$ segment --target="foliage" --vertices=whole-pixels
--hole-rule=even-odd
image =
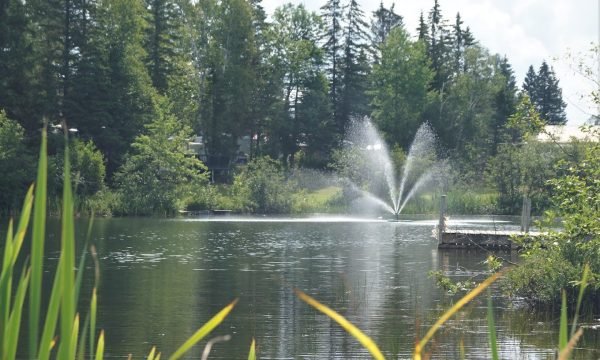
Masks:
[[[69,155],[71,173],[69,174],[73,184],[75,200],[77,204],[85,210],[94,210],[89,200],[98,203],[100,199],[108,190],[105,185],[104,181],[106,174],[106,170],[103,155],[95,146],[91,140],[86,142],[76,138],[70,140]],[[51,175],[49,179],[49,193],[51,197],[57,197],[62,193],[62,189],[64,169],[64,151],[59,151],[57,155],[50,157],[49,162],[49,171]],[[107,208],[100,212],[106,213]]]
[[[342,188],[331,186],[315,191],[308,191],[304,189],[295,191],[292,196],[292,213],[298,214],[307,213],[330,213],[343,211],[338,205],[342,197]]]
[[[428,66],[428,62],[423,44],[419,42],[412,42],[409,38],[408,34],[403,28],[395,28],[389,35],[386,41],[381,47],[381,63],[374,66],[373,73],[373,89],[370,94],[373,98],[371,106],[373,110],[372,114],[374,121],[385,135],[389,143],[398,144],[407,149],[421,123],[420,114],[427,100],[427,89],[433,75]]]
[[[5,112],[0,109],[0,171],[2,175],[0,179],[0,213],[15,211],[17,210],[18,203],[25,193],[27,188],[27,184],[31,179],[33,171],[30,165],[31,156],[25,143],[23,127],[17,122],[8,118]]]
[[[596,294],[600,288],[598,277],[600,273],[600,222],[598,216],[600,212],[600,141],[600,132],[596,129],[592,134],[596,141],[587,143],[582,161],[570,164],[565,174],[548,182],[553,190],[552,202],[556,210],[554,214],[562,219],[562,230],[558,231],[551,229],[539,236],[524,243],[526,247],[524,264],[509,274],[506,287],[511,294],[542,302],[558,302],[560,294],[558,289],[573,289],[586,263],[591,267],[590,284],[592,288],[591,294]],[[573,296],[573,292],[569,290],[568,295]]]
[[[292,193],[295,187],[286,180],[281,165],[276,161],[268,157],[261,157],[253,160],[235,177],[232,191],[240,206],[246,211],[261,213],[289,213],[292,205]]]
[[[558,84],[559,82],[554,73],[553,69],[544,61],[543,61],[536,75],[532,65],[530,66],[526,75],[523,85],[523,89],[531,99],[541,117],[546,124],[555,125],[564,125],[567,121],[565,110],[566,104],[562,99],[562,91]]]
[[[120,211],[125,214],[139,215],[152,214],[172,214],[185,206],[185,202],[191,198],[196,190],[207,182],[206,167],[192,155],[187,154],[187,143],[192,131],[189,128],[177,122],[167,109],[163,109],[161,114],[154,122],[147,126],[147,133],[137,137],[132,146],[131,152],[115,177],[115,181],[120,195]]]

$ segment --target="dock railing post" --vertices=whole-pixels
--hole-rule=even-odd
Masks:
[[[522,210],[521,221],[521,232],[523,232],[528,233],[531,220],[531,200],[527,196],[523,196]]]
[[[531,199],[527,198],[527,202],[525,218],[525,232],[528,233],[531,221]]]
[[[441,195],[440,202],[440,214],[438,226],[438,245],[442,243],[443,235],[446,229],[445,217],[446,207],[446,195]]]
[[[521,225],[520,231],[525,233],[525,224],[526,220],[525,218],[526,216],[527,198],[526,196],[523,196],[522,203],[521,223]]]

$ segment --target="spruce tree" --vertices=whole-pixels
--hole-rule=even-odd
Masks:
[[[565,110],[566,104],[562,98],[562,91],[559,85],[559,82],[554,73],[553,69],[549,67],[547,63],[543,61],[536,75],[532,65],[530,66],[526,75],[522,88],[526,91],[539,114],[541,119],[546,123],[550,125],[563,125],[567,122]]]
[[[402,16],[395,13],[394,8],[394,4],[388,9],[384,7],[383,2],[381,2],[379,8],[373,12],[371,23],[371,31],[372,49],[374,54],[375,62],[377,62],[380,57],[380,48],[387,38],[391,30],[397,27],[403,27],[403,20]]]
[[[345,132],[351,117],[357,116],[361,117],[368,113],[367,109],[368,107],[365,92],[367,85],[367,79],[370,69],[365,57],[368,49],[368,45],[369,37],[367,31],[368,26],[364,19],[364,14],[360,8],[357,0],[350,0],[347,8],[346,17],[346,25],[344,29],[344,38],[342,64],[342,82],[339,107],[336,113],[337,118],[336,123],[341,134]]]
[[[423,12],[421,11],[419,19],[419,24],[417,28],[418,40],[423,41],[428,47],[429,45],[429,31],[428,26],[424,18]]]
[[[321,16],[325,23],[325,31],[323,39],[324,41],[323,47],[325,54],[325,58],[329,80],[330,96],[330,101],[332,105],[332,115],[339,128],[339,108],[341,68],[342,38],[342,22],[343,12],[341,0],[328,0],[321,8]]]

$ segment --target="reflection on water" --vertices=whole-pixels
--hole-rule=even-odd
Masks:
[[[214,345],[210,359],[233,359],[247,356],[251,338],[256,337],[260,359],[365,359],[369,355],[336,324],[298,300],[291,290],[297,287],[340,312],[374,339],[389,359],[410,358],[416,335],[423,334],[451,303],[452,299],[441,293],[427,276],[429,270],[445,269],[456,277],[469,277],[483,271],[486,254],[473,251],[438,251],[430,232],[435,221],[395,222],[336,218],[308,219],[222,218],[215,220],[100,219],[96,221],[93,237],[98,246],[102,281],[99,300],[99,327],[106,329],[108,357],[134,356],[141,359],[154,344],[168,355],[210,317],[235,298],[241,299],[233,313],[212,335],[232,334],[232,340]],[[495,298],[498,336],[502,358],[544,359],[553,357],[557,336],[557,318],[538,318],[528,311],[509,306],[496,293]],[[432,358],[457,358],[462,344],[468,359],[489,358],[485,302],[483,298],[475,301],[447,323],[431,344]],[[599,344],[598,331],[587,331],[581,345],[593,349]],[[598,357],[600,353],[590,350],[581,358]],[[484,226],[486,219],[470,222],[474,226]],[[196,349],[190,358],[198,358],[202,349]],[[511,223],[495,221],[505,227]]]

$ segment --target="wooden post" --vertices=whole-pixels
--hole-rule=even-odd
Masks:
[[[523,195],[522,204],[521,222],[521,226],[520,231],[523,232],[525,231],[525,218],[527,203],[527,197]]]
[[[529,232],[530,221],[531,217],[531,199],[527,198],[527,196],[524,196],[523,199],[522,207],[521,222],[521,232]]]
[[[530,200],[528,197],[527,202],[525,217],[525,232],[528,233],[529,231],[530,224],[531,220],[531,198]]]
[[[440,202],[440,214],[438,226],[438,244],[442,244],[443,234],[446,228],[445,218],[446,206],[446,195],[441,195]]]

